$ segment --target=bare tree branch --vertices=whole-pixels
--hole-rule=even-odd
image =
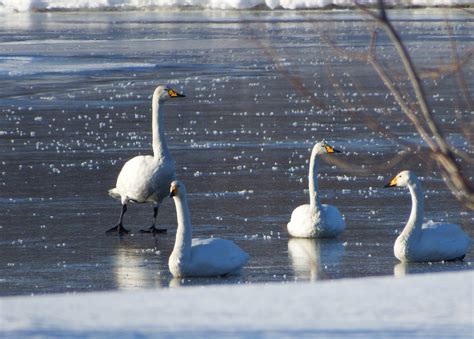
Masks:
[[[474,48],[470,48],[461,59],[457,54],[458,53],[453,53],[453,57],[454,61],[452,63],[445,65],[440,65],[435,68],[422,68],[420,72],[420,78],[424,79],[427,78],[435,79],[444,76],[450,75],[456,73],[460,73],[463,67],[464,67],[469,63],[473,61],[474,53]]]
[[[372,11],[361,5],[356,1],[358,7],[375,19],[384,29],[392,42],[398,53],[409,79],[410,80],[418,102],[421,111],[425,118],[427,124],[437,143],[437,147],[439,147],[443,153],[449,153],[449,148],[435,121],[431,115],[431,111],[427,102],[423,87],[407,50],[401,39],[391,23],[388,19],[383,0],[378,0],[379,11],[378,15],[373,14]]]
[[[468,208],[474,210],[474,190],[471,185],[463,175],[461,170],[452,152],[453,146],[447,143],[432,115],[431,110],[427,102],[425,93],[418,75],[408,52],[387,16],[383,0],[378,0],[378,15],[356,1],[356,5],[381,25],[391,40],[399,56],[417,99],[417,103],[428,127],[430,133],[424,129],[414,110],[408,105],[394,85],[392,80],[376,60],[374,56],[369,56],[368,62],[372,65],[394,97],[399,105],[415,126],[425,142],[427,142],[431,150],[432,157],[444,172],[443,177],[448,186],[457,198],[465,203]],[[374,47],[370,47],[372,51]]]
[[[412,110],[399,91],[394,85],[392,80],[381,65],[376,61],[374,56],[370,56],[368,60],[369,62],[392,94],[397,102],[415,127],[422,137],[428,144],[430,148],[435,149],[436,146],[424,128],[422,123],[419,119],[415,112]]]
[[[443,178],[447,186],[461,202],[474,211],[474,190],[462,172],[456,156],[472,164],[472,158],[466,153],[448,144],[433,116],[432,111],[427,101],[425,92],[421,82],[420,74],[424,77],[429,73],[418,73],[407,50],[400,37],[392,25],[386,13],[383,1],[379,0],[379,9],[377,13],[356,2],[357,6],[376,21],[380,27],[384,29],[393,44],[401,61],[416,101],[412,102],[403,78],[383,65],[376,57],[377,39],[377,33],[374,29],[367,51],[363,52],[349,51],[336,45],[325,34],[320,38],[335,50],[334,51],[348,59],[369,63],[376,72],[416,130],[428,146],[428,150],[418,144],[412,144],[401,140],[385,129],[379,123],[358,114],[350,105],[339,85],[331,78],[334,89],[341,102],[346,106],[346,111],[366,121],[366,125],[376,132],[404,147],[409,152],[397,155],[388,161],[377,165],[371,164],[369,169],[362,166],[357,166],[341,159],[327,159],[327,161],[352,172],[369,175],[375,170],[387,170],[400,163],[409,155],[413,155],[413,149],[418,150],[422,148],[421,152],[414,151],[425,163],[428,168],[434,162],[439,166]],[[300,77],[288,71],[285,65],[278,61],[276,52],[256,39],[260,44],[265,53],[274,63],[277,70],[303,95],[309,98],[315,106],[323,107],[324,103],[313,96],[303,83]],[[428,70],[432,74],[442,75],[460,73],[463,66],[468,65],[469,57],[474,51],[468,51],[461,61],[457,55],[452,64],[440,67],[436,70]],[[465,87],[463,80],[457,82]]]

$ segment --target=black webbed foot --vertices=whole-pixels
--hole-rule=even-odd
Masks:
[[[119,233],[117,234],[122,235],[130,233],[129,230],[125,229],[122,224],[119,224],[115,226],[106,231],[106,234]]]
[[[140,233],[145,234],[152,234],[154,235],[160,233],[166,233],[167,231],[167,229],[163,228],[156,228],[155,225],[152,225],[150,228],[142,230],[140,230]]]

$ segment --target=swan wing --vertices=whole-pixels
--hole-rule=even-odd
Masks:
[[[421,247],[423,252],[432,260],[451,260],[463,257],[466,253],[472,241],[466,233],[456,224],[442,223],[430,221],[423,224],[422,228]]]
[[[109,195],[114,198],[120,200],[121,198],[120,192],[119,192],[117,188],[113,188],[113,189],[108,190]]]
[[[301,205],[294,209],[291,215],[290,221],[295,222],[300,222],[306,218],[309,214],[310,213],[309,209],[310,205],[308,204],[303,204],[305,205]]]
[[[194,270],[200,274],[198,275],[206,276],[221,275],[238,273],[249,259],[249,255],[233,242],[228,240],[217,238],[210,238],[208,239],[193,239],[191,253],[193,271]]]
[[[294,209],[291,215],[289,223],[287,224],[287,228],[290,235],[294,237],[303,238],[314,237],[316,232],[315,222],[315,218],[310,211],[310,207],[309,203],[304,205],[301,205]]]
[[[159,158],[157,159],[152,156],[136,156],[125,163],[118,177],[116,187],[113,191],[123,197],[127,197],[131,200],[139,202],[156,201],[160,201],[169,194],[169,184],[175,179],[175,171],[173,159]]]
[[[337,207],[331,205],[321,204],[321,213],[315,213],[311,211],[309,204],[298,206],[292,213],[290,221],[287,225],[287,228],[290,235],[294,237],[309,238],[327,238],[336,236],[343,232],[346,226],[343,218]]]
[[[322,230],[326,236],[330,236],[331,237],[336,236],[342,232],[343,232],[346,227],[345,222],[338,208],[332,205],[322,204],[321,209],[322,209],[324,224],[324,230]]]

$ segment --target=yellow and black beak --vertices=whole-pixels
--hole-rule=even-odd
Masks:
[[[328,154],[329,153],[343,153],[339,150],[335,149],[332,147],[328,145],[326,145],[324,146]]]
[[[170,88],[168,88],[167,91],[168,91],[168,95],[171,97],[185,97],[185,95],[177,92]]]
[[[177,195],[178,193],[178,187],[176,186],[172,186],[172,188],[171,188],[169,197],[171,198]]]
[[[386,188],[393,187],[397,185],[397,176],[395,176],[390,182],[390,183],[384,186]]]

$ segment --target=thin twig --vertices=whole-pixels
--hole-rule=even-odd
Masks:
[[[456,59],[452,63],[445,65],[441,65],[435,68],[422,68],[420,72],[420,78],[424,79],[426,78],[435,79],[443,76],[447,76],[461,71],[465,66],[473,61],[474,55],[474,48],[470,48],[461,58],[455,53],[452,57]]]
[[[445,172],[443,176],[448,186],[458,199],[464,201],[467,207],[474,210],[474,189],[463,175],[459,166],[454,157],[452,149],[456,149],[447,143],[433,117],[430,109],[419,77],[416,71],[411,58],[404,44],[388,18],[385,9],[383,0],[378,0],[379,9],[378,15],[369,10],[366,6],[362,5],[356,1],[356,6],[359,8],[381,25],[389,37],[398,53],[416,96],[418,105],[428,127],[430,134],[422,125],[415,112],[403,98],[384,69],[376,60],[374,55],[369,55],[368,61],[374,68],[389,89],[404,112],[412,122],[424,140],[429,145],[433,159],[437,162],[441,169]]]

